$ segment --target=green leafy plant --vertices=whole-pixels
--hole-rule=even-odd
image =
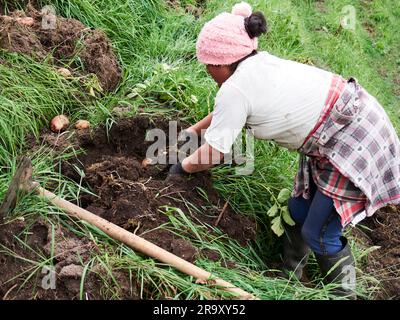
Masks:
[[[291,216],[287,205],[286,205],[291,193],[289,189],[283,187],[279,193],[273,206],[268,210],[267,214],[271,219],[271,228],[274,233],[279,237],[284,233],[284,223],[290,226],[296,225]],[[272,197],[271,201],[275,200]]]

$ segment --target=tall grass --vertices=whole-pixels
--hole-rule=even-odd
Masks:
[[[39,63],[28,57],[0,51],[0,59],[6,63],[0,63],[0,156],[0,164],[5,165],[13,157],[20,153],[24,144],[26,136],[29,133],[38,138],[40,128],[47,125],[49,120],[53,116],[61,112],[72,113],[84,107],[85,96],[76,81],[67,81],[51,66],[45,62]]]

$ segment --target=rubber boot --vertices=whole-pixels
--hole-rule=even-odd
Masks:
[[[285,278],[289,278],[292,271],[296,277],[300,280],[302,278],[304,266],[306,265],[310,253],[310,249],[303,239],[301,232],[301,225],[296,225],[291,227],[287,227],[286,230],[283,241],[283,262],[282,271],[280,275]]]
[[[324,279],[324,283],[335,283],[339,285],[333,292],[336,295],[340,297],[345,297],[352,300],[356,299],[355,287],[356,283],[355,264],[351,249],[346,238],[342,237],[343,249],[337,253],[332,255],[323,255],[315,254],[316,259]]]

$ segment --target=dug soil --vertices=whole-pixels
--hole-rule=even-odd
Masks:
[[[121,78],[121,72],[116,55],[114,53],[109,40],[103,31],[87,27],[78,20],[49,15],[45,12],[34,9],[32,5],[28,5],[26,11],[14,11],[7,15],[0,15],[0,48],[12,52],[20,53],[28,55],[42,61],[46,59],[56,65],[64,67],[66,64],[75,73],[96,75],[103,90],[108,91],[114,90],[117,86]]]
[[[367,261],[364,270],[378,279],[383,290],[377,296],[378,299],[400,299],[400,206],[387,206],[376,213],[370,218],[363,221],[360,227],[356,228],[353,233],[361,242],[366,247],[378,246],[378,249],[367,255]]]
[[[36,299],[40,300],[47,299],[77,299],[80,295],[80,286],[83,270],[82,263],[88,261],[92,252],[98,249],[87,239],[77,237],[73,234],[59,228],[53,230],[48,224],[41,220],[31,224],[21,219],[13,221],[0,225],[0,299],[5,300]],[[84,299],[102,299],[101,290],[104,285],[97,274],[91,271],[85,281]],[[54,259],[48,259],[53,255]],[[46,265],[52,267],[44,267]]]
[[[223,211],[225,203],[213,188],[209,174],[204,173],[183,177],[174,177],[168,176],[169,165],[161,164],[143,166],[142,162],[146,155],[147,148],[153,143],[145,141],[147,129],[159,128],[168,134],[168,122],[157,118],[152,119],[145,116],[121,119],[108,130],[104,126],[91,130],[77,130],[58,135],[44,130],[39,145],[32,140],[28,141],[33,149],[45,145],[59,152],[70,146],[84,150],[81,155],[54,165],[67,177],[86,186],[97,195],[81,194],[80,199],[80,206],[144,238],[186,260],[195,263],[198,258],[220,261],[222,265],[228,268],[235,268],[234,262],[222,260],[217,251],[197,249],[188,241],[159,226],[170,223],[173,217],[180,218],[175,208],[179,209],[190,222],[208,229],[209,234],[214,232],[210,226],[215,226],[228,236],[244,246],[256,237],[256,223],[248,218],[235,212],[227,205]],[[83,267],[95,253],[100,252],[96,245],[88,239],[79,237],[63,228],[54,230],[42,220],[30,224],[21,220],[15,220],[0,227],[0,276],[0,298],[13,299],[76,299],[80,297],[86,299],[100,299],[108,296],[104,292],[104,271],[98,265],[90,269],[84,281],[84,292],[80,292],[80,280],[83,273]],[[43,290],[43,269],[35,269],[33,264],[22,259],[33,261],[42,261],[51,257],[51,250],[55,250],[53,262],[57,285],[55,290]],[[119,297],[127,299],[138,299],[139,284],[132,278],[122,272],[116,276],[121,285]],[[184,222],[179,228],[179,232],[189,238],[195,237],[188,225]],[[21,287],[23,281],[30,272],[35,275],[28,283]],[[52,189],[51,182],[46,188]],[[32,250],[23,245],[24,241]]]
[[[168,138],[168,121],[139,116],[121,120],[111,128],[107,134],[105,126],[92,131],[79,131],[76,137],[78,145],[85,150],[85,154],[62,164],[62,171],[64,175],[78,182],[82,179],[80,172],[84,172],[84,181],[97,196],[81,195],[81,206],[116,224],[136,233],[153,242],[163,248],[181,256],[181,248],[185,253],[187,248],[180,246],[174,246],[174,233],[155,228],[169,221],[168,215],[160,207],[172,207],[181,209],[190,219],[196,223],[215,225],[224,204],[212,186],[210,174],[201,173],[188,176],[168,176],[168,164],[142,165],[148,147],[154,143],[145,139],[147,130],[155,128],[162,129]],[[217,226],[225,233],[243,245],[255,237],[255,224],[246,217],[236,213],[228,206]],[[193,261],[196,254],[194,248],[188,259],[186,253],[182,257]],[[160,155],[177,149],[172,145],[169,149],[159,150]],[[190,203],[201,210],[189,209]],[[193,235],[187,229],[188,235]]]

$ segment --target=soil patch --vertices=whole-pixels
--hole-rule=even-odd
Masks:
[[[188,177],[167,177],[169,165],[161,164],[150,165],[146,167],[142,165],[147,149],[153,142],[144,140],[147,130],[158,128],[164,130],[168,139],[168,121],[140,116],[131,118],[122,119],[109,130],[108,135],[104,126],[92,131],[88,130],[78,132],[76,139],[78,145],[85,150],[85,154],[63,163],[62,168],[63,174],[78,182],[81,178],[78,172],[85,172],[83,181],[99,196],[81,195],[81,206],[137,234],[169,251],[192,262],[196,254],[190,247],[177,241],[173,233],[156,228],[169,221],[168,215],[158,208],[165,206],[181,209],[187,217],[195,222],[213,226],[224,204],[213,188],[209,174],[204,173],[192,175]],[[218,225],[220,229],[243,245],[255,238],[255,223],[246,217],[236,213],[228,207]],[[190,203],[201,210],[188,210],[187,203]],[[175,146],[159,151],[168,154]],[[188,235],[192,235],[188,227],[186,231]],[[208,195],[206,200],[204,194]]]
[[[78,70],[83,74],[96,74],[96,75],[103,90],[110,91],[114,90],[117,86],[121,78],[121,70],[119,66],[117,58],[113,51],[109,40],[103,31],[87,27],[78,20],[66,18],[59,16],[50,16],[36,10],[30,4],[25,11],[13,11],[7,16],[0,16],[0,48],[13,52],[22,53],[36,58],[42,61],[51,56],[55,65],[63,66],[70,65],[71,69]]]
[[[168,165],[157,164],[143,167],[142,161],[145,157],[148,146],[154,143],[145,141],[146,131],[153,128],[159,128],[168,133],[168,121],[138,115],[137,117],[122,119],[108,130],[104,126],[94,129],[70,131],[58,135],[43,129],[41,145],[45,144],[58,152],[72,146],[82,148],[85,152],[60,164],[64,175],[76,181],[82,180],[79,171],[84,173],[83,183],[93,190],[97,197],[85,194],[80,197],[81,206],[146,239],[188,261],[195,262],[197,258],[208,258],[214,261],[221,260],[222,265],[232,269],[236,265],[230,261],[223,261],[217,252],[197,249],[189,240],[193,235],[191,230],[182,225],[180,230],[186,237],[180,238],[167,229],[157,228],[170,221],[170,214],[178,218],[179,214],[175,211],[166,214],[163,206],[179,208],[186,217],[195,224],[214,225],[225,203],[212,187],[210,176],[204,173],[187,177],[167,177]],[[95,253],[104,251],[88,239],[79,237],[68,231],[58,228],[54,231],[43,220],[29,224],[21,219],[0,226],[0,298],[11,299],[79,299],[81,295],[80,286],[84,267]],[[218,224],[218,228],[244,246],[256,237],[256,223],[245,216],[236,213],[228,206]],[[99,264],[90,267],[85,278],[83,295],[84,299],[104,299],[104,278],[108,276]],[[25,285],[21,286],[28,274],[33,272],[35,264],[27,261],[43,261],[52,257],[50,265],[54,266],[56,278],[56,288],[47,290],[43,288],[43,277],[42,270],[36,270],[35,274]],[[121,270],[112,275],[118,282],[119,297],[126,299],[138,299],[139,285],[127,274]],[[32,139],[28,139],[28,144],[34,149],[39,147]],[[189,202],[200,210],[189,210],[185,201]],[[52,190],[52,185],[46,185],[48,189]],[[23,245],[24,241],[32,250]]]
[[[0,226],[0,299],[12,300],[17,299],[69,299],[78,299],[80,294],[80,287],[83,265],[89,258],[89,252],[96,249],[88,240],[78,238],[74,235],[58,229],[55,233],[54,242],[52,239],[50,226],[41,221],[35,222],[32,227],[20,219]],[[95,273],[89,272],[85,279],[83,292],[86,299],[101,299],[100,291],[103,285]],[[54,252],[53,261],[46,263],[47,268],[40,264],[51,256],[52,244]],[[32,278],[24,284],[25,280],[33,274]]]
[[[362,225],[368,227],[367,231],[363,228],[354,229],[354,234],[367,246],[378,246],[381,248],[369,254],[365,270],[369,273],[374,275],[381,283],[383,290],[377,298],[384,299],[400,299],[400,214],[400,207],[391,205],[380,210],[372,217],[362,222]]]

